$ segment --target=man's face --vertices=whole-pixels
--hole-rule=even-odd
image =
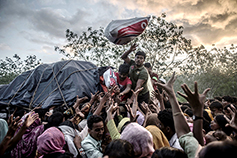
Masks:
[[[144,56],[140,55],[136,55],[135,58],[135,62],[136,66],[140,67],[141,66],[143,65],[144,61],[145,61]]]
[[[88,130],[89,133],[91,137],[92,137],[97,140],[97,141],[102,140],[103,135],[104,131],[104,125],[102,121],[101,122],[95,123],[93,123],[93,128]]]

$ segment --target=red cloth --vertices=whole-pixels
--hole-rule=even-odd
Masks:
[[[119,86],[120,90],[120,92],[124,91],[126,88],[128,84],[132,85],[132,81],[127,77],[126,76],[125,80],[121,81],[119,77],[119,75],[116,71],[115,75],[117,78],[117,82]],[[122,96],[121,99],[123,101],[125,101],[128,97],[127,93],[126,95]]]
[[[156,82],[158,82],[159,78],[157,74],[153,72],[150,74],[151,80],[152,80]],[[155,85],[153,85],[154,90],[157,90],[157,86]]]

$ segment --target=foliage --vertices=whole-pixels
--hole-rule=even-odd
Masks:
[[[182,26],[179,27],[174,24],[170,22],[165,21],[165,14],[163,14],[162,17],[158,17],[152,16],[147,28],[140,36],[133,41],[134,42],[139,45],[137,50],[142,50],[146,52],[147,56],[146,62],[150,62],[154,69],[157,73],[162,75],[171,71],[176,68],[184,62],[187,58],[183,55],[188,53],[192,48],[191,41],[182,36],[183,30]],[[125,51],[129,49],[131,43],[123,46],[114,44],[108,41],[104,36],[103,27],[97,30],[93,30],[90,26],[86,32],[82,32],[80,36],[68,29],[66,31],[66,37],[68,44],[60,48],[56,45],[55,50],[65,55],[66,58],[71,59],[77,59],[89,61],[96,63],[97,66],[111,65],[117,68],[123,61],[119,58]],[[182,60],[176,60],[182,55]],[[134,58],[134,54],[131,54],[131,58]],[[67,52],[68,48],[70,52]]]
[[[35,55],[33,55],[27,56],[25,60],[21,60],[20,55],[19,57],[16,53],[13,57],[13,58],[8,57],[7,56],[5,60],[0,59],[0,84],[7,84],[10,82],[17,76],[23,72],[34,68],[40,64],[41,59],[37,59]]]
[[[209,94],[209,97],[220,95],[236,95],[237,81],[237,64],[237,58],[236,47],[232,44],[230,48],[217,49],[215,46],[209,51],[202,45],[196,48],[192,47],[191,41],[182,36],[183,32],[183,26],[178,26],[171,22],[167,22],[165,19],[166,14],[162,14],[161,17],[152,16],[145,31],[133,41],[126,45],[116,45],[108,41],[104,36],[103,28],[96,30],[94,30],[90,27],[79,35],[68,29],[66,31],[66,37],[68,44],[60,48],[56,45],[55,50],[65,55],[66,59],[75,59],[89,61],[93,62],[98,66],[110,65],[116,68],[123,62],[119,57],[129,48],[132,43],[136,43],[138,46],[137,50],[142,50],[147,54],[146,62],[150,62],[153,68],[153,71],[157,73],[161,77],[165,77],[166,79],[171,75],[174,70],[178,73],[178,78],[175,84],[175,90],[181,90],[180,85],[186,83],[192,86],[194,81],[198,81],[200,91],[202,91],[208,87],[213,88]],[[134,58],[134,52],[130,54],[130,58]]]

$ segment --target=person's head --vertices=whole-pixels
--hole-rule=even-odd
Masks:
[[[119,70],[118,71],[119,75],[119,79],[122,81],[125,80],[129,73],[129,68],[131,67],[127,64],[123,64],[119,66]]]
[[[173,135],[174,133],[175,135],[175,131],[174,122],[171,109],[167,109],[160,111],[158,114],[159,123],[159,127],[166,136],[169,141]]]
[[[224,116],[225,115],[220,114],[220,115],[215,116],[213,121],[211,123],[211,129],[214,130],[221,130],[227,134],[228,135],[230,135],[232,131],[230,127],[226,127],[227,122],[228,123]]]
[[[161,148],[156,150],[153,154],[151,158],[186,158],[188,157],[186,153],[183,151],[182,150],[170,147],[163,147]]]
[[[216,116],[218,114],[223,113],[223,106],[221,102],[217,101],[213,101],[209,106],[209,107],[211,111],[213,116]]]
[[[142,51],[138,51],[135,55],[135,63],[137,67],[139,67],[143,66],[144,60],[145,62],[146,54]]]
[[[153,143],[153,139],[151,133],[146,129],[137,123],[136,123],[133,122],[128,124],[121,134],[120,139],[126,140],[132,144],[134,149],[135,157],[141,157],[150,158],[153,152],[154,152]]]
[[[97,141],[102,140],[104,132],[104,121],[102,117],[98,115],[93,115],[89,117],[87,121],[88,128],[88,132],[90,135],[92,137],[97,140]]]
[[[58,152],[61,153],[65,153],[65,149],[64,151],[63,148],[65,144],[65,139],[63,134],[59,129],[55,127],[51,127],[44,131],[37,139],[37,149],[40,154],[45,155],[54,153]]]
[[[150,74],[152,71],[152,67],[150,63],[145,63],[144,66],[148,71]]]
[[[222,98],[225,102],[232,103],[232,97],[230,96],[223,96]]]
[[[117,139],[112,141],[106,146],[103,156],[105,157],[103,158],[133,158],[134,156],[134,150],[132,144],[125,140],[120,139]],[[118,151],[119,149],[119,153]]]
[[[199,153],[199,158],[211,158],[209,157],[218,158],[224,158],[222,157],[231,158],[235,158],[236,156],[237,143],[234,141],[230,141],[227,140],[223,141],[215,141],[209,144],[203,148],[201,150]]]
[[[226,136],[225,132],[221,131],[212,131],[208,132],[205,136],[205,139],[206,145],[214,141],[223,141],[227,139],[227,134]]]
[[[61,112],[56,112],[52,114],[48,119],[48,128],[51,127],[55,126],[56,127],[60,125],[61,122],[62,124],[64,116],[63,115]]]

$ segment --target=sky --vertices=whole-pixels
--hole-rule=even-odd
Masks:
[[[193,46],[203,45],[207,48],[215,44],[215,47],[222,48],[231,44],[237,44],[237,0],[0,0],[0,59],[4,59],[7,57],[13,57],[14,54],[18,54],[23,60],[29,55],[35,55],[44,63],[49,63],[59,61],[64,56],[53,50],[55,46],[62,46],[66,44],[65,31],[69,29],[78,34],[90,27],[97,29],[100,27],[106,27],[112,20],[121,19],[125,19],[150,15],[160,16],[164,11],[166,14],[166,20],[184,27],[184,35],[187,39],[191,39]]]

